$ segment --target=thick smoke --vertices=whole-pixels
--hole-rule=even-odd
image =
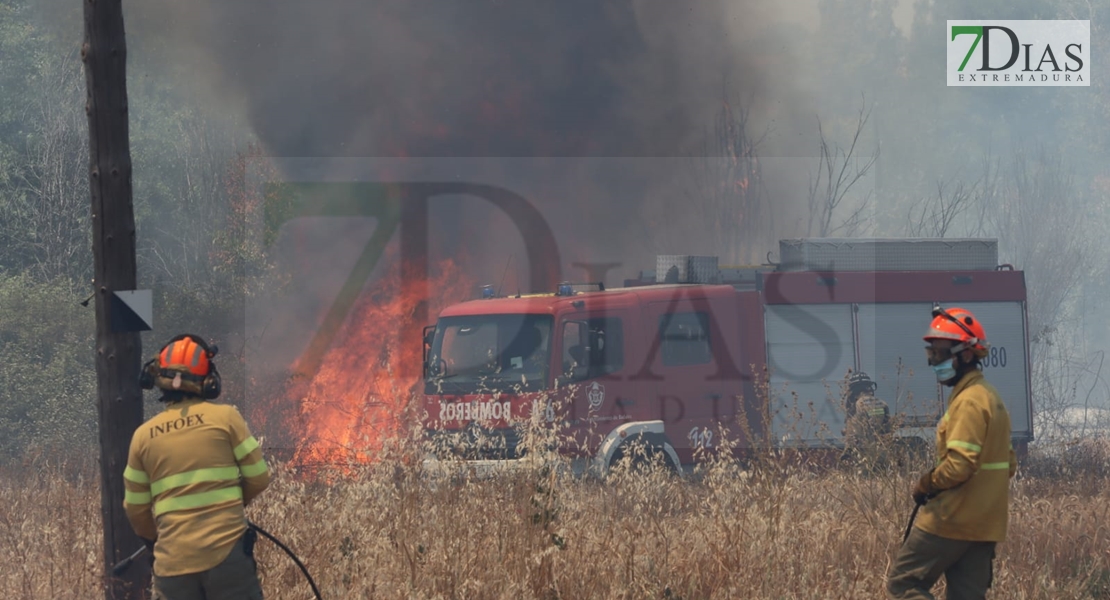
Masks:
[[[751,20],[730,0],[692,3],[564,1],[553,3],[477,0],[469,2],[350,2],[346,0],[182,3],[157,0],[128,6],[129,31],[140,38],[170,40],[165,58],[196,61],[195,85],[242,103],[250,124],[275,156],[670,156],[700,152],[699,136],[720,99],[726,77],[735,95],[761,102],[766,80],[744,44],[766,26],[766,8]]]
[[[537,159],[535,176],[521,175],[516,161],[495,159],[461,174],[474,180],[516,178],[553,230],[560,246],[560,265],[566,278],[581,280],[588,274],[576,262],[620,263],[606,278],[609,286],[654,265],[654,253],[712,253],[681,189],[690,165],[674,159],[706,153],[705,137],[725,96],[750,108],[754,128],[774,122],[779,140],[795,139],[788,131],[802,110],[791,103],[791,45],[767,43],[780,12],[773,1],[601,2],[594,0],[531,2],[488,0],[423,2],[324,0],[320,2],[248,1],[187,3],[151,0],[126,6],[134,77],[163,68],[174,74],[177,87],[191,90],[200,104],[239,114],[273,157],[336,157],[501,157],[624,157],[620,163]],[[475,282],[503,284],[505,291],[531,291],[523,239],[492,207],[470,198],[440,201],[431,218],[432,260],[456,256]],[[258,324],[284,323],[284,331],[266,330],[267,345],[298,352],[347,272],[357,255],[340,226],[321,233],[318,223],[293,224],[284,239],[299,238],[298,260],[316,263],[298,282],[303,296],[256,318]],[[322,177],[343,178],[325,167]],[[779,152],[802,151],[780,145]]]
[[[252,1],[189,3],[154,0],[128,6],[128,30],[147,69],[171,64],[180,87],[192,89],[205,103],[240,112],[271,155],[280,157],[670,157],[703,155],[707,130],[725,96],[750,108],[753,129],[772,123],[778,146],[764,151],[798,155],[792,128],[812,124],[791,101],[792,45],[772,31],[781,12],[773,2],[701,1],[695,3],[563,1],[551,4],[483,0],[452,2]],[[713,248],[655,248],[653,226],[639,218],[646,212],[673,226],[689,215],[670,216],[681,204],[672,187],[687,174],[687,166],[649,161],[611,172],[580,173],[532,199],[550,222],[578,222],[575,232],[555,232],[578,250],[573,260],[653,261],[652,252],[707,252]],[[468,223],[480,226],[490,219],[483,211],[443,208],[443,234],[460,242]],[[470,253],[489,253],[500,267],[515,249],[471,239]],[[698,240],[700,232],[695,221],[677,239]]]

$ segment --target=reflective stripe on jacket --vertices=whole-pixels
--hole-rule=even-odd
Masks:
[[[124,506],[131,524],[140,537],[155,540],[155,575],[163,577],[202,572],[219,564],[246,530],[245,506],[269,485],[270,473],[259,446],[238,410],[230,405],[214,404],[198,399],[189,399],[168,405],[162,413],[150,419],[134,432],[124,476],[125,491]]]
[[[889,416],[889,410],[886,403],[874,396],[863,396],[857,400],[856,409],[856,413],[864,415],[873,419],[881,419]]]
[[[951,392],[948,409],[936,428],[938,459],[932,478],[934,486],[943,491],[923,507],[917,525],[922,530],[945,538],[969,541],[1004,541],[1007,532],[1009,479],[1016,473],[1017,463],[1011,444],[1011,423],[1009,414],[997,391],[984,377],[981,371],[975,370],[964,375]]]

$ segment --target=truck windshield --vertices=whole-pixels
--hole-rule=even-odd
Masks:
[[[550,364],[552,315],[514,314],[477,315],[442,318],[438,321],[425,368],[425,392],[431,394],[450,394],[481,393],[487,391],[536,391],[544,389]]]

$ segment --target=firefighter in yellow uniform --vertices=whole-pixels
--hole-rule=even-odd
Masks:
[[[946,580],[948,600],[984,599],[993,579],[993,562],[997,544],[1005,540],[1008,524],[1009,482],[1018,468],[1011,442],[1011,421],[997,390],[983,377],[979,361],[987,355],[986,331],[972,313],[962,308],[935,308],[929,332],[925,336],[927,358],[939,382],[952,388],[946,412],[937,426],[937,466],[921,475],[911,495],[922,508],[913,528],[896,557],[887,580],[887,591],[895,599],[933,599],[930,590],[943,574]]]
[[[878,385],[865,372],[855,372],[848,380],[848,392],[846,400],[845,458],[865,466],[869,470],[882,469],[887,463],[891,444],[892,428],[887,404],[874,395]]]
[[[220,394],[220,376],[212,360],[217,351],[197,336],[181,335],[168,342],[157,357],[142,367],[141,384],[144,389],[160,388],[165,409],[138,428],[133,435],[124,476],[126,514],[136,533],[154,550],[154,597],[166,600],[257,600],[263,598],[253,557],[254,529],[250,529],[243,509],[269,485],[270,473],[258,443],[238,410],[234,406],[209,403]]]

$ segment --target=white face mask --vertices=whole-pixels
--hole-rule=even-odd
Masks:
[[[933,365],[932,368],[939,382],[947,381],[955,377],[957,373],[954,364],[954,357],[950,357],[950,358],[937,365]]]

